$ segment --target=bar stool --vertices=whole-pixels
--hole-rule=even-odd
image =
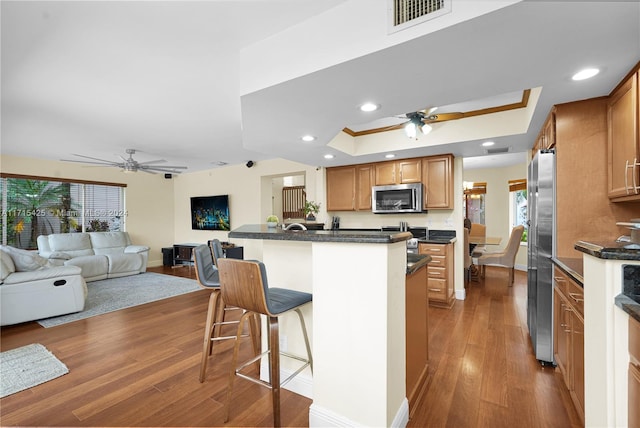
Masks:
[[[230,406],[234,381],[237,376],[267,387],[271,389],[274,421],[274,426],[280,426],[280,388],[308,366],[313,370],[313,362],[306,328],[300,307],[312,301],[312,294],[298,291],[280,288],[269,288],[265,266],[262,262],[233,259],[220,259],[218,263],[222,296],[228,304],[242,308],[247,311],[241,317],[237,332],[238,338],[243,330],[243,324],[249,317],[253,331],[256,323],[254,315],[259,314],[267,316],[269,325],[268,349],[245,362],[239,365],[237,361],[240,341],[236,340],[230,373],[225,408],[225,422],[229,421]],[[305,342],[307,354],[307,359],[298,356],[279,351],[279,330],[278,317],[292,310],[296,312],[299,318]],[[265,354],[269,359],[269,383],[240,372],[253,363],[258,363]],[[292,358],[302,362],[302,366],[281,383],[280,378],[280,355]],[[254,342],[258,334],[253,334]]]
[[[205,327],[204,340],[199,379],[201,383],[204,382],[208,360],[212,353],[214,341],[229,339],[236,339],[236,335],[230,336],[220,336],[220,332],[222,325],[239,323],[239,321],[225,321],[225,314],[227,310],[239,310],[239,308],[229,307],[225,304],[220,292],[219,272],[217,268],[214,264],[214,259],[209,245],[199,245],[193,249],[193,256],[195,267],[197,281],[202,288],[208,289],[212,290],[209,300],[206,323]]]

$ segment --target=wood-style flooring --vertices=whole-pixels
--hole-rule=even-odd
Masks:
[[[227,366],[232,353],[230,340],[215,346],[205,384],[198,381],[204,324],[209,292],[204,290],[47,329],[34,322],[2,327],[0,349],[4,351],[32,343],[42,343],[69,367],[70,373],[40,386],[0,399],[0,426],[270,426],[272,422],[270,393],[267,389],[240,379],[236,381],[230,422],[223,424],[223,406],[227,377]],[[466,301],[456,301],[452,309],[430,308],[430,377],[425,395],[409,427],[568,427],[581,425],[557,370],[540,366],[533,356],[526,325],[526,275],[517,272],[515,287],[506,287],[507,271],[487,269],[486,279],[469,284]],[[282,423],[286,426],[308,426],[308,410],[311,400],[282,389]],[[194,270],[187,267],[173,269],[160,267],[148,270],[195,278]],[[242,348],[247,354],[251,349],[247,342]]]

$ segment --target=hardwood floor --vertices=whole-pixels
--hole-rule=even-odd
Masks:
[[[222,411],[232,344],[229,340],[215,346],[204,384],[198,381],[203,332],[209,291],[203,290],[47,329],[34,322],[2,327],[0,349],[4,351],[32,343],[42,343],[69,367],[70,373],[34,388],[1,399],[0,426],[224,426]],[[466,301],[457,301],[451,310],[432,308],[430,312],[430,379],[422,404],[408,425],[412,427],[434,427],[581,426],[558,372],[552,368],[542,368],[533,356],[526,327],[526,275],[517,272],[515,287],[506,287],[507,271],[487,269],[486,279],[479,283],[470,283]],[[239,379],[235,386],[229,426],[270,426],[272,422],[270,393],[267,389]],[[282,423],[286,426],[308,426],[308,410],[311,400],[282,389]],[[148,270],[195,278],[194,270],[187,267],[175,269],[159,267]],[[248,354],[251,348],[246,342],[241,349]]]

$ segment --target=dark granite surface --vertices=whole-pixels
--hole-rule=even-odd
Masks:
[[[419,243],[425,243],[446,244],[456,242],[456,232],[448,230],[429,230],[427,237],[417,239]]]
[[[427,265],[432,259],[430,255],[419,254],[411,253],[407,253],[407,263],[406,274],[408,275],[412,274],[416,272],[423,267],[426,267]]]
[[[636,244],[627,242],[594,242],[578,241],[574,246],[575,249],[582,252],[601,259],[622,260],[640,260],[640,244]]]
[[[636,302],[624,294],[621,294],[615,297],[615,304],[630,316],[636,320],[640,322],[640,304]]]
[[[558,257],[556,258],[551,258],[552,262],[568,275],[582,287],[584,283],[583,271],[584,273],[583,264],[583,258],[574,258]]]
[[[229,232],[229,238],[277,240],[286,241],[327,242],[362,243],[374,243],[387,244],[404,241],[412,238],[411,232],[390,232],[359,230],[352,231],[348,230],[312,230],[302,231],[298,230],[286,231],[279,227],[273,228],[268,228],[266,224],[252,224],[242,226]]]

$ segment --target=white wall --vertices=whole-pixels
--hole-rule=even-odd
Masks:
[[[508,241],[512,226],[509,221],[509,195],[508,180],[527,178],[527,166],[525,162],[514,166],[499,168],[473,169],[463,171],[463,181],[483,182],[487,182],[487,193],[485,196],[485,219],[487,236],[497,236],[502,238],[501,246],[488,246],[486,251],[497,251],[504,248]],[[516,257],[516,269],[526,270],[527,266],[527,249],[526,245],[521,245]]]
[[[20,174],[33,176],[85,180],[127,184],[125,200],[127,215],[125,219],[126,229],[129,233],[134,244],[150,246],[149,265],[162,265],[162,255],[161,248],[171,246],[174,242],[174,186],[176,179],[165,179],[163,174],[153,174],[141,173],[125,174],[114,168],[95,167],[65,162],[32,159],[1,155],[0,160],[0,170],[4,173]]]

